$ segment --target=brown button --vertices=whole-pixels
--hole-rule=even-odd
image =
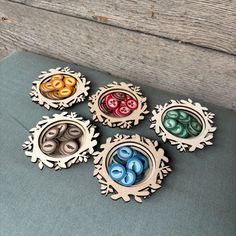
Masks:
[[[50,154],[54,153],[57,147],[57,142],[53,140],[49,140],[45,142],[44,142],[41,147],[43,152],[46,154]]]
[[[62,136],[66,130],[68,126],[67,124],[60,124],[58,125],[57,126],[58,130],[59,128],[59,135],[57,136]]]
[[[51,140],[57,137],[59,133],[59,129],[55,127],[54,127],[50,129],[49,129],[45,135],[46,140]]]
[[[77,127],[69,127],[67,131],[69,135],[70,135],[72,139],[75,139],[81,137],[83,133],[81,129]]]
[[[72,140],[70,141],[62,142],[60,145],[59,151],[64,154],[70,155],[73,154],[78,151],[79,147],[78,143],[76,141],[72,141]]]

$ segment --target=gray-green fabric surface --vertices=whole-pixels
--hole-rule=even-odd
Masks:
[[[101,135],[99,139],[100,143],[104,142],[108,136],[120,133],[132,134],[137,133],[159,141],[160,146],[164,148],[171,160],[170,164],[173,171],[163,182],[162,188],[141,204],[134,202],[125,203],[121,200],[115,201],[100,194],[100,186],[96,178],[92,177],[93,169],[92,161],[74,166],[68,170],[55,171],[46,167],[42,171],[25,156],[21,146],[29,134],[28,130],[34,126],[45,115],[51,115],[61,111],[53,110],[48,110],[32,102],[28,94],[31,89],[32,83],[41,71],[51,68],[68,66],[77,71],[81,71],[91,82],[90,94],[94,93],[99,87],[118,79],[106,74],[90,69],[26,52],[18,52],[0,61],[1,92],[0,115],[1,122],[0,177],[0,235],[21,235],[25,236],[42,235],[97,235],[136,235],[160,235],[165,236],[178,235],[182,236],[209,235],[217,236],[222,235],[236,235],[236,209],[235,205],[236,195],[236,154],[235,138],[236,134],[236,114],[228,110],[204,103],[210,110],[216,114],[215,124],[218,128],[214,138],[214,145],[192,153],[179,153],[175,146],[162,142],[149,127],[150,114],[137,126],[129,130],[114,129],[98,125]],[[141,86],[144,95],[148,97],[149,111],[153,109],[156,104],[162,104],[172,99],[185,98],[145,86]],[[88,119],[92,118],[87,106],[87,99],[84,103],[76,105],[69,109]]]

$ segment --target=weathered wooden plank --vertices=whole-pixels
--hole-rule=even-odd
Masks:
[[[11,47],[7,47],[1,44],[0,45],[0,60],[6,57],[16,51],[16,49]]]
[[[236,0],[178,0],[172,1],[160,0],[156,1],[150,0],[141,1],[135,0],[121,0],[117,1],[111,0],[102,1],[78,0],[10,0],[28,5],[73,16],[84,18],[107,24],[155,35],[171,39],[207,47],[233,54],[236,54]]]
[[[125,30],[103,24],[99,24],[94,22],[58,14],[22,5],[0,0],[0,17],[8,17],[8,22],[2,21],[0,25],[0,42],[7,45],[12,44],[29,50],[34,52],[43,54],[74,62],[78,64],[105,71],[117,76],[147,84],[165,90],[181,94],[185,96],[193,97],[227,107],[232,109],[236,109],[236,57],[227,54],[218,52],[211,50],[183,44],[149,35]]]

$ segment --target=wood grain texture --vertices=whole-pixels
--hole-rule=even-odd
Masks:
[[[0,60],[6,57],[11,54],[15,51],[15,49],[6,47],[7,46],[0,45]]]
[[[129,31],[90,21],[67,16],[46,11],[18,4],[0,0],[0,16],[9,18],[10,22],[6,22],[2,21],[0,25],[0,43],[7,45],[12,44],[30,51],[51,56],[107,72],[122,78],[127,78],[135,82],[147,84],[151,86],[177,93],[193,98],[197,98],[202,101],[206,101],[233,109],[236,109],[236,62],[235,56],[189,45],[182,44],[153,36]]]
[[[178,0],[172,1],[160,0],[156,1],[150,0],[141,1],[135,0],[121,0],[117,1],[111,0],[101,1],[79,0],[12,0],[15,2],[19,2],[27,5],[81,18],[87,19],[128,29],[184,42],[198,45],[226,52],[232,54],[236,54],[236,0]]]

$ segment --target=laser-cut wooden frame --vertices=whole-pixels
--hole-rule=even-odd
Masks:
[[[132,85],[134,84],[129,84],[122,82],[118,84],[118,83],[114,81],[114,82],[103,87],[100,87],[96,93],[90,97],[89,96],[89,101],[88,105],[90,109],[90,112],[93,113],[93,119],[94,121],[103,123],[103,125],[106,125],[110,127],[115,127],[126,128],[128,129],[135,125],[136,125],[140,122],[139,121],[144,119],[144,115],[148,113],[147,106],[146,102],[147,98],[142,96],[142,94],[140,91],[140,87],[134,86]],[[119,92],[123,92],[131,96],[137,100],[138,102],[138,106],[130,115],[123,117],[114,117],[107,114],[102,111],[101,110],[99,105],[101,100],[105,95],[106,94],[113,92]]]
[[[136,134],[131,136],[127,135],[120,135],[118,134],[113,137],[109,137],[106,141],[106,143],[101,145],[101,151],[93,153],[94,159],[94,163],[95,167],[94,171],[93,176],[96,176],[98,180],[101,185],[101,193],[107,196],[110,192],[112,200],[117,200],[121,198],[126,202],[128,202],[132,199],[129,197],[133,196],[136,201],[140,203],[142,202],[142,198],[146,198],[160,188],[164,177],[171,171],[170,167],[165,164],[170,160],[164,155],[164,151],[162,148],[158,148],[158,142],[142,137]],[[132,186],[128,187],[123,186],[112,180],[108,173],[108,164],[110,159],[113,155],[115,151],[121,146],[125,146],[128,145],[132,146],[141,151],[146,153],[149,160],[149,170],[147,174],[144,179]]]
[[[187,151],[194,152],[197,148],[202,149],[207,145],[210,145],[214,144],[210,141],[213,137],[213,133],[216,129],[216,127],[213,127],[213,118],[216,115],[208,111],[208,108],[204,107],[199,103],[195,103],[189,98],[188,101],[184,100],[172,100],[168,103],[165,103],[164,106],[158,104],[152,112],[153,116],[150,120],[152,124],[151,124],[150,128],[154,129],[158,136],[162,138],[163,142],[169,141],[172,145],[177,145],[177,149],[181,151]],[[190,113],[197,118],[202,124],[202,131],[198,136],[189,138],[180,138],[175,136],[166,130],[162,122],[166,112],[172,109],[180,109],[185,110]]]
[[[96,138],[99,136],[99,133],[96,133],[95,126],[91,124],[90,120],[85,120],[81,117],[78,117],[76,113],[72,111],[69,115],[67,112],[63,112],[60,114],[54,114],[52,118],[47,116],[43,116],[43,120],[39,121],[36,126],[29,131],[33,134],[27,138],[30,140],[24,142],[22,146],[25,151],[25,156],[31,157],[31,161],[38,164],[39,168],[43,169],[44,165],[50,168],[54,168],[56,170],[68,168],[73,164],[77,164],[81,162],[87,162],[88,159],[94,151],[94,147],[96,146],[97,142]],[[83,132],[83,139],[80,147],[77,152],[71,155],[59,157],[53,157],[43,153],[40,147],[41,138],[46,131],[52,127],[59,123],[63,123],[72,124],[79,127]]]
[[[87,81],[85,77],[79,72],[75,72],[71,70],[70,69],[69,67],[61,68],[59,67],[55,69],[49,69],[49,71],[42,71],[41,74],[37,77],[40,78],[32,82],[33,85],[30,94],[32,101],[37,103],[45,107],[49,110],[51,108],[62,110],[71,106],[76,103],[83,102],[88,94],[89,87],[90,81]],[[63,99],[58,100],[54,100],[46,97],[41,93],[40,88],[40,84],[45,81],[50,77],[59,74],[71,76],[77,80],[77,87],[75,93],[68,97]]]

